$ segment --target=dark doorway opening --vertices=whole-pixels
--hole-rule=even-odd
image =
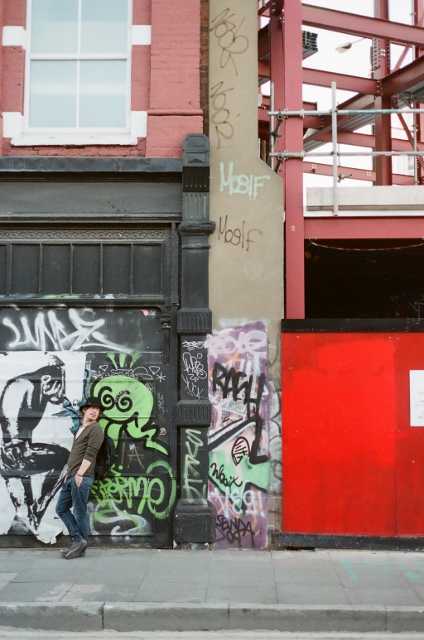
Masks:
[[[420,238],[404,240],[333,240],[305,241],[305,280],[306,318],[371,318],[424,317],[424,241]]]

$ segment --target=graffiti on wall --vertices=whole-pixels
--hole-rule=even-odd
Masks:
[[[141,381],[134,373],[144,366],[133,355],[124,360],[129,369],[121,366],[119,375],[115,374],[117,366],[112,366],[108,376],[104,366],[97,369],[98,378],[91,384],[90,393],[100,399],[105,409],[100,421],[105,433],[113,439],[117,447],[118,460],[107,479],[94,487],[92,503],[90,507],[91,532],[100,535],[152,535],[154,531],[154,519],[162,520],[168,517],[176,498],[176,481],[169,463],[169,447],[165,438],[166,432],[165,399],[167,395],[167,373],[165,364],[150,369],[150,379]]]
[[[168,517],[175,501],[176,480],[169,462],[169,435],[167,411],[169,378],[167,365],[150,363],[143,353],[130,353],[125,325],[117,313],[117,322],[113,323],[110,313],[88,310],[51,310],[0,311],[0,364],[0,534],[34,534],[40,541],[53,543],[64,528],[54,511],[57,495],[66,474],[66,465],[74,434],[80,422],[79,401],[91,395],[99,397],[105,408],[101,423],[105,432],[113,438],[117,447],[118,458],[107,481],[95,484],[89,506],[91,534],[122,535],[154,535],[158,528],[155,523]],[[124,310],[128,317],[128,326],[139,329],[132,334],[133,342],[140,344],[151,335],[150,347],[157,340],[159,318],[133,310]],[[62,347],[60,351],[43,351],[44,346]],[[85,339],[76,325],[86,328]],[[26,345],[34,350],[22,350]]]
[[[270,472],[269,439],[268,340],[263,323],[256,323],[221,331],[208,337],[207,344],[209,351],[209,395],[212,405],[212,423],[209,433],[209,498],[215,506],[217,514],[216,533],[216,547],[264,548],[267,543],[267,494]]]

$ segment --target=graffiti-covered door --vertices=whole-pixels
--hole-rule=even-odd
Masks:
[[[105,408],[99,423],[116,444],[117,457],[108,478],[94,484],[89,504],[90,535],[100,544],[138,544],[159,547],[172,546],[171,514],[176,498],[174,433],[171,427],[171,401],[176,378],[171,374],[173,353],[171,298],[169,266],[172,262],[172,227],[149,231],[122,233],[92,231],[94,239],[87,245],[75,231],[72,243],[62,241],[34,243],[24,239],[17,242],[0,244],[0,263],[5,256],[6,274],[2,285],[0,273],[0,341],[0,533],[11,538],[24,535],[53,544],[64,529],[55,512],[57,497],[66,473],[66,463],[81,416],[78,404],[89,396],[98,397]]]

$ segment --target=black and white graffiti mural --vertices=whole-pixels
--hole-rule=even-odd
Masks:
[[[0,534],[33,534],[42,542],[53,543],[64,528],[54,511],[58,491],[66,474],[66,464],[74,433],[79,423],[78,401],[89,395],[99,396],[105,408],[101,423],[104,431],[114,439],[119,457],[108,480],[95,486],[89,508],[92,534],[128,536],[157,534],[170,514],[176,495],[176,481],[169,462],[168,395],[168,367],[157,362],[162,342],[160,318],[156,311],[128,309],[117,312],[69,309],[29,310],[0,310],[0,429]]]
[[[71,428],[74,424],[61,415],[67,394],[75,398],[81,396],[85,370],[85,354],[65,353],[47,353],[32,351],[23,351],[15,353],[0,354],[0,420],[1,432],[0,455],[0,500],[3,507],[0,511],[0,533],[8,533],[14,520],[14,531],[29,529],[45,542],[51,541],[62,529],[56,525],[54,513],[48,508],[61,485],[72,440]]]

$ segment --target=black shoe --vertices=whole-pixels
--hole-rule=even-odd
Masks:
[[[61,557],[64,558],[65,558],[67,554],[70,550],[71,549],[69,549],[65,551],[61,551]],[[80,554],[76,557],[85,557],[86,554],[86,550],[84,548],[84,550],[80,552]]]
[[[69,550],[65,555],[65,559],[72,559],[78,557],[85,549],[87,545],[87,541],[83,538],[79,540],[74,542],[73,542]]]

